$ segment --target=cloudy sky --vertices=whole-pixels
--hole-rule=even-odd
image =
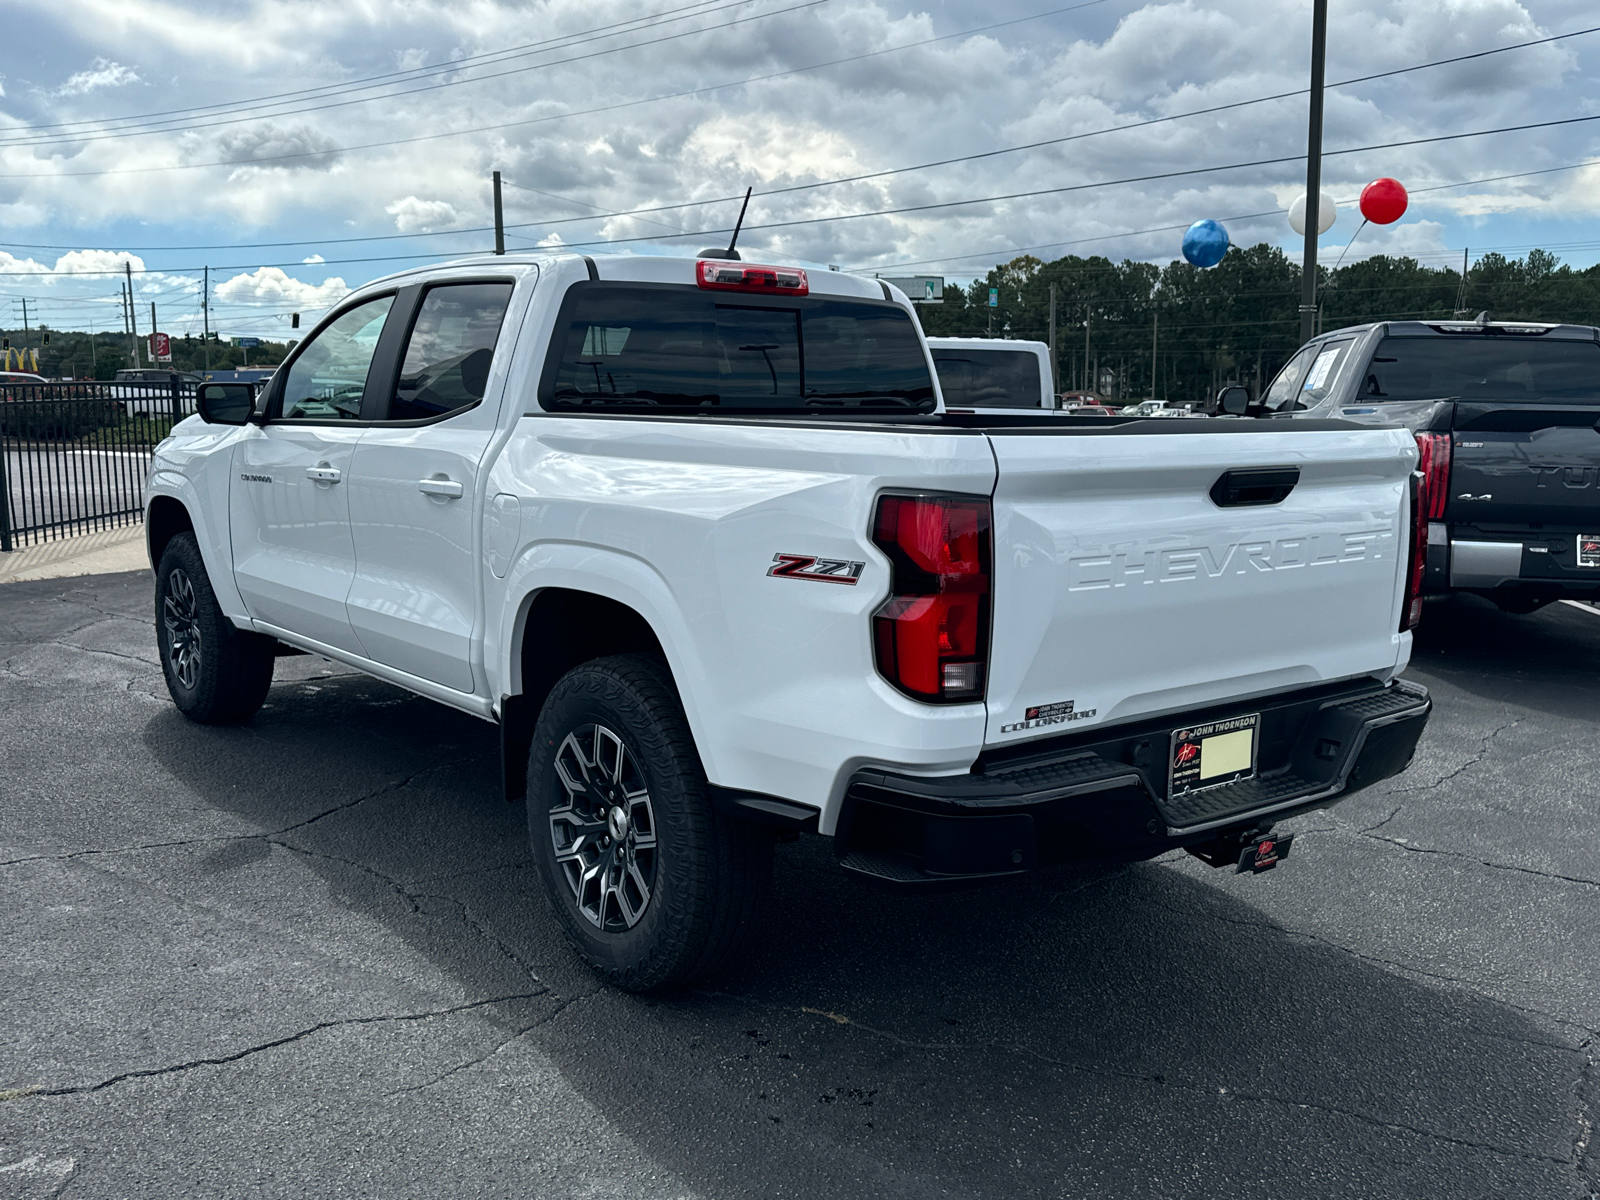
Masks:
[[[1297,242],[1280,213],[1303,189],[1306,96],[1255,101],[1306,86],[1311,0],[932,0],[545,0],[521,4],[471,0],[279,0],[226,4],[54,0],[9,6],[0,123],[0,325],[20,325],[20,297],[53,328],[121,328],[114,271],[130,260],[143,315],[154,300],[169,332],[199,331],[200,267],[210,264],[214,326],[226,333],[288,337],[288,312],[317,313],[353,286],[407,264],[492,248],[490,171],[502,171],[510,246],[566,245],[649,253],[713,245],[731,224],[745,186],[756,188],[741,245],[749,257],[771,256],[891,274],[934,273],[967,280],[1023,250],[1048,258],[1071,252],[1166,261],[1177,255],[1182,226],[1203,216],[1224,219],[1236,244]],[[1554,42],[1328,90],[1325,187],[1343,206],[1320,254],[1336,258],[1358,226],[1351,202],[1370,178],[1391,174],[1416,193],[1399,225],[1364,230],[1350,253],[1387,251],[1458,264],[1464,247],[1519,255],[1537,244],[1580,266],[1600,261],[1600,121],[1343,154],[1332,152],[1600,113],[1598,10],[1579,0],[1332,0],[1327,63],[1331,83],[1570,33]]]

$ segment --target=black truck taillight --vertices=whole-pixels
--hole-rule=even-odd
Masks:
[[[990,502],[987,498],[951,495],[885,495],[879,498],[872,538],[892,564],[890,596],[872,617],[877,669],[891,684],[915,699],[932,702],[966,702],[983,699],[988,658],[992,562]]]
[[[1417,468],[1411,477],[1411,520],[1410,554],[1407,565],[1405,600],[1400,627],[1401,631],[1413,629],[1419,623],[1423,608],[1422,593],[1427,562],[1429,523],[1443,518],[1447,502],[1451,456],[1450,434],[1424,433],[1416,435],[1419,458]]]
[[[1424,486],[1427,498],[1426,519],[1430,521],[1443,520],[1447,503],[1451,462],[1451,438],[1450,434],[1424,433],[1415,436],[1419,452],[1418,470],[1424,477]]]

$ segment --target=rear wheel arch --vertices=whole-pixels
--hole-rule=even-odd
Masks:
[[[648,620],[633,607],[597,593],[551,586],[532,593],[524,600],[512,643],[511,665],[514,673],[508,683],[516,691],[503,699],[501,717],[503,781],[507,801],[521,800],[525,793],[528,748],[539,713],[554,686],[569,671],[582,663],[618,654],[642,653],[666,657],[661,641]]]

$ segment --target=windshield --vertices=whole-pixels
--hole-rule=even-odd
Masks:
[[[1388,337],[1379,345],[1357,395],[1364,401],[1398,401],[1454,398],[1462,400],[1600,404],[1600,343],[1549,339],[1524,335],[1465,335],[1416,338]]]
[[[1041,408],[1041,376],[1038,356],[1031,351],[934,347],[932,353],[946,405],[954,407],[1004,407]]]
[[[935,395],[922,344],[909,314],[893,304],[827,298],[716,294],[677,285],[591,283],[575,285],[564,302],[540,400],[545,409],[566,410],[598,406],[635,409],[713,408],[765,412],[828,409],[884,409],[932,411]]]

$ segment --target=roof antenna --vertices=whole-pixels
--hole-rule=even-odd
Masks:
[[[753,191],[753,187],[748,187],[736,225],[729,243],[725,250],[713,248],[700,251],[699,257],[703,259],[714,259],[740,261],[741,257],[735,248],[745,214]]]

